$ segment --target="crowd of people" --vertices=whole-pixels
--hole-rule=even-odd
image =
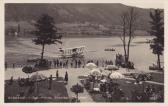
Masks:
[[[86,79],[84,85],[86,89],[92,89],[92,91],[95,85],[96,87],[96,82],[99,86],[99,92],[101,92],[102,96],[106,98],[107,100],[112,102],[119,101],[126,101],[125,95],[122,90],[123,89],[120,89],[118,85],[111,80],[110,80],[109,76],[106,76],[106,77],[102,75],[99,80],[97,79],[93,76],[88,77],[88,79]],[[88,59],[89,60],[83,59],[66,59],[58,58],[51,60],[47,60],[48,64],[49,67],[57,69],[55,75],[49,75],[51,76],[47,78],[48,80],[48,88],[49,90],[52,89],[53,78],[59,79],[59,71],[57,71],[61,68],[84,68],[86,64],[91,62],[95,63],[98,67],[104,67],[108,65],[112,65],[119,61],[120,60],[116,60],[115,63],[111,60],[99,60],[101,59],[96,60]],[[137,92],[136,91],[132,93],[132,100],[139,101],[148,101],[152,99],[148,99],[156,95],[156,90],[152,89],[154,88],[150,86],[147,86],[144,90],[142,94],[140,94]],[[20,79],[19,77],[18,82],[19,86],[31,85],[31,87],[34,83],[31,81],[29,81],[29,78],[23,79],[24,78]],[[68,71],[66,71],[63,79],[66,84],[68,83]],[[158,96],[160,97],[157,97],[158,101],[163,101],[162,95],[158,93]],[[116,59],[118,59],[122,57],[120,54],[116,54]],[[14,63],[10,66],[12,66],[12,68],[16,68],[17,66],[18,65]],[[13,75],[10,80],[9,84],[12,85],[13,81]],[[6,61],[5,63],[5,68],[8,68],[8,64],[9,65]],[[106,82],[102,82],[100,81],[104,79],[106,79]],[[137,79],[136,82],[138,83]],[[145,97],[142,96],[146,95],[145,96]],[[155,99],[154,101],[156,101]]]
[[[58,58],[51,60],[52,59],[48,60],[47,61],[49,68],[84,68],[87,63],[91,62],[95,63],[98,67],[104,67],[108,65],[113,65],[113,63],[114,65],[113,60],[108,60],[94,59],[95,60],[91,59],[73,59],[75,60],[71,59],[65,59]],[[24,64],[11,63],[5,62],[5,69],[10,68],[8,67],[13,68],[22,67],[26,65],[27,64],[32,64],[32,65],[36,63],[28,63],[28,62]]]

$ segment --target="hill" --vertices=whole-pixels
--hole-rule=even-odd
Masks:
[[[102,25],[110,25],[114,26],[116,25],[120,25],[120,15],[130,7],[128,6],[117,3],[111,3],[105,4],[107,3],[99,4],[86,4],[88,3],[82,4],[71,4],[73,3],[65,4],[47,4],[25,3],[27,4],[22,3],[16,4],[18,3],[9,3],[5,4],[5,25],[8,26],[15,25],[16,27],[16,23],[22,23],[20,24],[21,26],[24,22],[24,26],[28,26],[30,30],[31,28],[31,22],[33,22],[38,19],[38,17],[42,14],[46,14],[46,13],[53,17],[57,25],[58,24],[62,26],[61,29],[67,29],[64,31],[71,29],[72,29],[72,25],[74,27],[75,26],[71,24],[78,24],[91,23],[92,25],[96,24],[97,25],[101,24]],[[135,8],[139,15],[139,23],[138,25],[139,29],[144,30],[148,30],[149,28],[149,19],[150,21],[149,13],[152,9],[144,9],[135,7]],[[78,26],[77,26],[75,30],[74,29],[69,32],[79,31],[81,34],[81,30]],[[92,27],[89,29],[85,27],[85,28],[81,29],[89,31],[95,30],[95,26],[94,28]],[[70,23],[70,27],[66,28],[68,26],[67,24],[61,25],[61,24],[65,23]],[[96,28],[96,34],[100,32]],[[89,32],[84,32],[87,33]]]
[[[8,21],[28,21],[35,20],[42,14],[47,13],[53,17],[57,23],[61,23],[63,22],[67,23],[82,22],[86,22],[86,21],[94,23],[99,23],[108,24],[106,23],[115,24],[119,24],[119,20],[120,14],[124,11],[128,9],[128,6],[127,6],[120,4],[115,3],[111,4],[6,4],[5,7],[5,20]],[[146,25],[149,20],[149,9],[136,8],[140,16],[141,24],[144,24],[145,27]]]

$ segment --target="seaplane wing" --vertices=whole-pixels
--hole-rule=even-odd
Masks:
[[[70,58],[74,55],[78,57],[83,56],[84,56],[83,52],[84,53],[85,46],[80,46],[78,47],[68,48],[64,49],[60,48],[59,50],[60,56],[58,57]]]

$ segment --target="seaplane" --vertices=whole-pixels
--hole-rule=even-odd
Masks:
[[[59,57],[64,58],[71,58],[75,57],[82,58],[84,57],[84,54],[85,46],[80,46],[78,47],[68,48],[62,49],[64,48],[59,48]]]

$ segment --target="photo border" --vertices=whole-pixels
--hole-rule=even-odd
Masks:
[[[168,47],[168,39],[167,35],[168,31],[166,30],[168,27],[168,0],[100,0],[91,0],[93,1],[85,0],[46,0],[9,0],[0,0],[0,35],[1,33],[0,40],[1,44],[0,45],[0,52],[1,50],[0,57],[1,55],[0,62],[1,65],[0,70],[0,90],[1,88],[0,97],[0,105],[3,106],[19,106],[26,105],[24,106],[32,105],[36,106],[39,105],[44,106],[48,105],[52,106],[59,105],[63,105],[67,106],[71,105],[75,106],[82,105],[80,106],[86,105],[90,106],[95,104],[99,106],[104,105],[110,106],[111,105],[126,106],[124,105],[135,106],[133,105],[142,106],[146,106],[150,105],[155,106],[161,105],[159,106],[164,106],[168,104],[167,100],[168,100],[167,96],[168,94],[167,89],[168,85],[167,80],[168,82],[168,71],[167,73],[168,65],[168,49],[167,51]],[[165,71],[164,74],[164,96],[165,98],[164,103],[88,103],[90,102],[86,103],[23,103],[4,103],[4,79],[5,73],[4,69],[5,45],[4,35],[5,21],[5,11],[4,7],[5,3],[128,3],[125,5],[128,5],[133,6],[131,5],[142,6],[146,5],[149,6],[157,6],[157,5],[164,8],[164,23],[165,32],[164,36],[165,36],[164,62]]]

